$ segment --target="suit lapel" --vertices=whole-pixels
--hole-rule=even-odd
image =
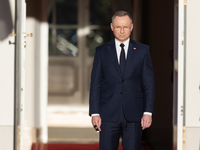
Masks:
[[[137,50],[133,41],[130,40],[129,45],[127,57],[125,69],[124,74],[125,75],[130,67],[130,66],[134,65],[132,64],[132,60],[133,60],[135,55],[137,52]]]
[[[116,68],[117,71],[120,76],[122,76],[121,73],[119,66],[118,60],[117,57],[116,49],[114,39],[113,41],[108,47],[108,51],[109,53],[115,68]]]

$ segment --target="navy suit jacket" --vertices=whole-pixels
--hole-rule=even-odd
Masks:
[[[153,112],[155,92],[154,80],[154,76],[152,64],[151,59],[149,52],[149,46],[140,43],[133,40],[130,40],[126,62],[125,69],[123,75],[121,73],[118,61],[117,56],[115,45],[115,39],[103,45],[98,47],[97,47],[94,59],[92,72],[91,77],[90,95],[89,104],[89,115],[97,113],[100,114],[102,121],[117,121],[120,117],[122,110],[126,119],[131,122],[136,121],[141,121],[144,112]]]

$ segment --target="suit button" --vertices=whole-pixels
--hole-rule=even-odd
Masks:
[[[122,95],[122,91],[120,94]]]
[[[124,80],[121,81],[124,82]]]

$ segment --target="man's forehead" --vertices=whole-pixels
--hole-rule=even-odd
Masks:
[[[126,15],[127,16],[116,16],[113,21],[113,23],[131,23],[131,19]]]

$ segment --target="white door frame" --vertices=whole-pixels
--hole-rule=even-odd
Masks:
[[[185,115],[184,111],[185,111],[184,107],[185,101],[185,0],[178,0],[176,5],[175,3],[175,24],[174,45],[175,55],[174,60],[174,67],[175,73],[178,76],[174,75],[174,95],[178,95],[174,97],[174,101],[178,101],[174,103],[174,113],[174,118],[176,118],[174,124],[176,127],[174,131],[174,141],[174,145],[173,149],[176,150],[183,150],[184,146],[184,140],[183,136],[184,136],[183,132],[184,128],[184,121]]]
[[[24,112],[24,106],[25,88],[25,70],[24,66],[25,60],[25,47],[26,43],[25,40],[26,34],[25,30],[26,22],[26,4],[25,0],[17,0],[16,3],[16,29],[15,56],[15,106],[14,127],[14,150],[23,150],[23,132]]]

